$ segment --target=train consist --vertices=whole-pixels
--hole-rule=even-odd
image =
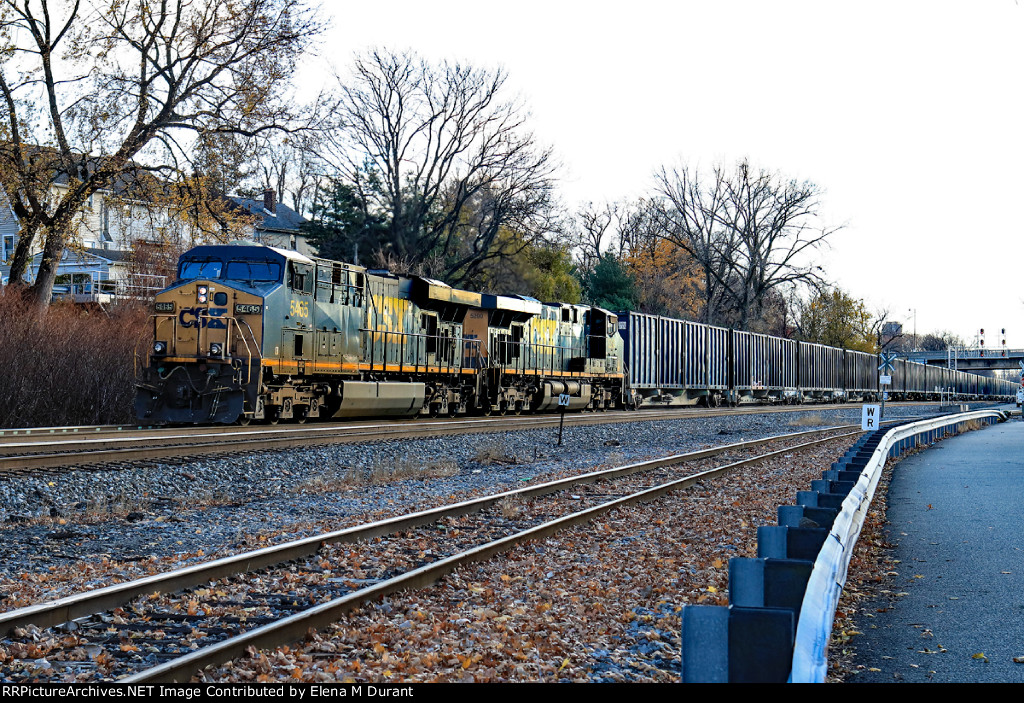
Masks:
[[[586,305],[545,303],[523,296],[498,296],[459,290],[427,277],[403,276],[248,243],[194,247],[180,258],[176,283],[156,295],[152,345],[137,388],[136,411],[140,421],[168,423],[223,423],[341,417],[482,414],[552,410],[562,402],[570,410],[718,403],[836,401],[873,398],[879,394],[875,355],[632,312],[617,313]],[[1015,390],[1013,383],[904,362],[894,374],[891,392],[898,398],[929,398],[950,387],[959,397],[1009,397]]]
[[[633,312],[622,312],[618,326],[625,340],[625,358],[630,391],[640,405],[708,404],[762,402],[798,403],[873,400],[880,399],[878,357],[874,354]],[[884,387],[892,400],[936,400],[941,398],[1009,400],[1017,390],[1013,382],[902,360],[895,360],[890,384]]]

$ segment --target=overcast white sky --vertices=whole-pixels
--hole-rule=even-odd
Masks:
[[[656,167],[683,161],[704,166],[748,157],[754,165],[817,183],[826,190],[823,213],[831,224],[847,224],[819,259],[829,276],[872,308],[885,307],[912,332],[915,308],[918,333],[947,329],[969,339],[985,327],[988,347],[998,345],[998,329],[1005,326],[1010,347],[1024,348],[1024,223],[1020,214],[1024,169],[1024,7],[1013,0],[860,2],[745,0],[586,2],[520,0],[514,3],[391,0],[379,3],[326,3],[335,12],[323,55],[343,72],[354,53],[373,46],[413,50],[430,59],[451,58],[483,67],[505,67],[509,85],[529,105],[537,138],[553,146],[565,166],[562,194],[567,204],[638,196],[649,190]]]

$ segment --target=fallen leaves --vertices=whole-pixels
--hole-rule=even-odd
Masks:
[[[303,681],[354,679],[358,681],[639,681],[668,682],[678,680],[680,611],[683,603],[728,604],[728,559],[756,554],[756,525],[774,523],[778,505],[791,501],[795,491],[820,474],[820,466],[842,451],[823,447],[815,461],[802,457],[744,469],[724,480],[708,481],[653,503],[619,509],[596,521],[451,574],[433,588],[403,593],[361,608],[287,657],[295,665],[281,669],[279,681],[291,676],[295,666],[303,667]],[[246,680],[241,670],[255,668],[241,663],[233,669],[207,673],[203,680]],[[704,467],[693,464],[679,471],[695,472]]]

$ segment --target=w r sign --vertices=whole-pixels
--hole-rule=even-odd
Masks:
[[[876,405],[862,405],[862,430],[874,430],[878,428],[880,414],[879,412],[880,406]]]

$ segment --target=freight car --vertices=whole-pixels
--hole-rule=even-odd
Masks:
[[[624,310],[618,313],[620,333],[623,337],[628,385],[637,406],[712,405],[718,404],[840,402],[880,399],[877,355],[713,326]],[[892,400],[937,400],[943,397],[967,400],[1013,398],[1015,383],[897,359],[890,386],[885,387]]]
[[[198,246],[180,257],[177,280],[155,297],[152,346],[136,392],[136,413],[141,421],[173,423],[221,423],[349,417],[515,413],[555,409],[562,398],[570,411],[653,405],[831,401],[874,398],[879,393],[874,355],[629,311],[616,313],[591,306],[541,302],[528,297],[491,295],[456,289],[430,278],[405,276],[253,244]],[[962,398],[1013,394],[990,379],[903,363],[895,375],[892,390],[898,397],[931,397],[931,386],[955,387]]]

